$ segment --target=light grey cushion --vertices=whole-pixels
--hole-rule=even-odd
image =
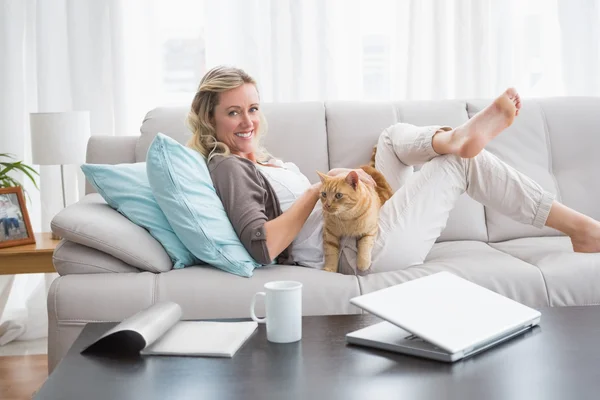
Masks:
[[[150,110],[146,115],[140,129],[141,135],[136,145],[135,152],[136,162],[142,162],[146,161],[146,155],[151,144],[157,134],[162,133],[174,139],[182,144],[186,144],[189,139],[192,135],[185,123],[190,107],[188,106],[183,107],[180,106],[176,107],[160,107]]]
[[[600,97],[570,97],[568,98],[552,98],[539,100],[545,118],[550,140],[551,169],[559,188],[559,198],[564,204],[600,221],[600,187],[599,183],[600,159],[597,152],[600,145]]]
[[[268,123],[268,132],[264,140],[264,146],[276,157],[296,164],[304,175],[313,183],[320,181],[315,170],[326,171],[330,170],[328,155],[325,108],[323,102],[299,102],[293,106],[283,103],[268,103],[261,106]]]
[[[490,244],[495,248],[520,259],[539,268],[542,272],[549,296],[550,306],[567,306],[600,304],[600,253],[592,254],[574,253],[569,237],[542,237],[538,238],[523,238],[500,243]]]
[[[79,274],[112,273],[140,272],[140,270],[104,252],[73,242],[63,239],[57,246],[53,254],[53,264],[56,270],[60,275]]]
[[[554,179],[551,173],[548,135],[544,118],[539,105],[537,101],[525,99],[519,115],[511,126],[504,131],[487,145],[486,149],[514,168],[531,178],[545,189],[551,193],[556,194],[557,190]],[[558,235],[558,231],[548,228],[540,229],[513,220],[486,206],[486,216],[488,227],[489,242],[495,242],[530,236],[547,236]],[[469,102],[469,116],[473,115],[488,105],[488,101]]]
[[[172,261],[160,243],[150,235],[148,231],[135,224],[112,208],[97,193],[88,195],[78,202],[65,208],[54,217],[51,224],[52,230],[62,238],[106,253],[134,267],[151,272],[161,272],[170,270],[172,266]]]
[[[401,270],[362,276],[358,276],[362,293],[372,292],[383,288],[442,271],[448,271],[510,298],[533,307],[548,306],[548,296],[543,278],[538,268],[516,258],[495,249],[484,243],[472,241],[455,241],[435,244],[423,265],[411,267]]]
[[[353,276],[338,274],[303,267],[274,265],[256,269],[251,279],[228,274],[213,268],[201,266],[195,266],[158,275],[156,290],[158,300],[170,300],[182,305],[184,319],[205,318],[229,318],[250,316],[250,302],[255,292],[264,291],[263,285],[267,282],[278,280],[290,280],[302,282],[302,315],[358,314],[360,310],[349,303],[349,299],[360,294],[357,279]],[[263,302],[258,301],[256,312],[264,315]],[[226,288],[226,294],[222,291]]]
[[[373,147],[377,142],[379,136],[383,130],[398,121],[397,110],[392,102],[375,102],[371,103],[353,102],[326,102],[326,111],[329,155],[331,168],[355,168],[369,161]]]
[[[327,140],[325,120],[325,109],[322,102],[296,102],[292,108],[289,104],[275,103],[265,103],[261,105],[261,109],[267,121],[267,131],[262,143],[273,156],[296,164],[312,183],[319,180],[316,170],[329,171],[329,166],[327,148]],[[136,158],[138,162],[145,161],[147,152],[155,136],[160,132],[185,145],[192,134],[184,124],[190,107],[159,107],[148,112],[141,128],[141,136],[136,148]]]

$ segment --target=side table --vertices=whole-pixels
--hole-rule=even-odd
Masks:
[[[2,318],[8,301],[16,274],[39,273],[52,273],[56,272],[52,261],[53,253],[60,240],[52,239],[52,235],[49,231],[48,233],[35,233],[36,243],[18,246],[4,248],[0,249],[0,318]],[[7,321],[10,325],[11,321]]]
[[[42,233],[35,233],[36,243],[26,245],[4,248],[0,249],[0,275],[7,275],[27,273],[49,273],[56,272],[52,262],[52,256],[54,251],[60,240],[55,240],[51,238],[51,232],[46,232]]]

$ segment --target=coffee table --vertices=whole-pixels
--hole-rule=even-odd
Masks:
[[[145,399],[221,399],[339,399],[378,400],[387,398],[416,400],[423,399],[545,399],[598,399],[600,395],[600,306],[562,308],[542,308],[541,325],[526,334],[465,360],[449,364],[345,344],[344,334],[377,322],[377,318],[370,315],[307,317],[303,318],[303,340],[293,344],[275,344],[267,342],[264,324],[231,359],[155,356],[151,357],[115,358],[78,354],[81,349],[111,327],[114,323],[92,323],[87,325],[69,351],[34,398],[47,400],[56,399]]]

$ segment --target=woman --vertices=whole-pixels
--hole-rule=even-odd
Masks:
[[[485,145],[508,126],[519,113],[521,105],[517,91],[509,88],[489,106],[455,129],[441,126],[419,127],[401,123],[389,127],[380,135],[377,147],[376,166],[386,177],[395,193],[380,211],[379,234],[374,248],[370,272],[378,272],[421,264],[445,226],[449,213],[462,193],[467,192],[472,198],[518,221],[538,227],[549,226],[569,235],[575,252],[598,252],[600,248],[600,223],[555,201],[553,195],[545,191],[536,183],[484,150]],[[191,107],[187,122],[194,134],[188,145],[206,157],[214,185],[234,228],[243,244],[254,259],[263,264],[271,263],[296,264],[318,268],[323,268],[322,229],[322,212],[318,204],[321,183],[311,184],[295,165],[272,158],[258,143],[267,124],[261,112],[259,96],[255,81],[242,70],[229,67],[216,67],[203,76]],[[352,273],[356,270],[356,250],[355,239],[342,243],[341,271]],[[425,163],[419,174],[413,174],[413,165]],[[334,169],[329,175],[348,173],[349,169]],[[370,184],[369,178],[363,175],[361,179]]]

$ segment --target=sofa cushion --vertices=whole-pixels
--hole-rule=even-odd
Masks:
[[[140,270],[114,257],[107,253],[67,240],[63,239],[57,246],[53,254],[53,264],[59,275],[78,274],[113,273],[140,272]]]
[[[176,235],[154,197],[148,179],[146,169],[146,163],[132,163],[128,164],[107,165],[99,164],[85,164],[80,167],[88,179],[109,205],[125,216],[134,223],[146,229],[154,238],[160,242],[173,262],[173,268],[182,268],[186,266],[198,264],[200,261],[187,249]]]
[[[568,99],[562,98],[548,98],[538,100],[545,119],[550,142],[551,168],[558,187],[558,198],[562,203],[596,219],[600,221],[600,188],[598,176],[600,169],[600,157],[598,157],[598,148],[600,144],[600,112],[600,97],[569,97]]]
[[[51,224],[52,230],[62,238],[96,249],[113,256],[136,268],[152,272],[160,272],[172,269],[172,262],[162,245],[143,228],[135,224],[107,204],[98,193],[86,195],[82,200],[60,211],[53,219]]]
[[[173,229],[184,244],[197,258],[210,265],[230,273],[246,277],[252,276],[253,269],[262,266],[253,259],[240,241],[213,186],[207,165],[203,157],[197,152],[180,144],[172,138],[159,133],[150,147],[147,157],[147,171],[153,194]]]
[[[548,306],[548,296],[543,277],[538,268],[516,258],[495,249],[484,243],[472,241],[456,241],[435,244],[428,256],[424,264],[390,272],[378,273],[358,277],[362,293],[369,293],[383,288],[442,271],[448,271],[526,305],[533,307]]]
[[[157,289],[157,301],[167,300],[174,301],[182,306],[184,319],[250,317],[250,302],[255,292],[264,291],[263,285],[268,281],[285,280],[298,281],[302,283],[302,315],[327,315],[360,313],[360,310],[349,303],[350,298],[360,295],[358,284],[355,276],[343,275],[310,268],[291,266],[271,265],[255,270],[252,279],[245,279],[204,266],[197,266],[179,270],[173,270],[158,276]],[[257,302],[256,313],[264,316],[264,302]]]
[[[499,243],[489,244],[496,249],[511,255],[539,268],[543,276],[549,297],[550,306],[600,305],[600,253],[591,254],[574,253],[569,237],[557,237],[523,238]]]

